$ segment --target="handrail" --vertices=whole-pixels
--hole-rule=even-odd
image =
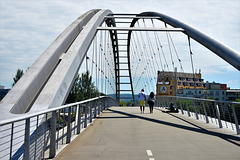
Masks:
[[[215,119],[217,125],[218,123],[219,127],[219,128],[223,128],[224,123],[227,129],[230,125],[233,131],[235,129],[237,134],[240,134],[239,123],[240,125],[240,102],[224,101],[220,100],[204,99],[190,97],[170,96],[158,96],[156,97],[158,105],[164,108],[168,108],[171,110],[178,112],[178,109],[180,109],[182,114],[187,114],[189,118],[190,116],[194,114],[197,120],[198,120],[203,117],[203,119],[207,122],[205,123],[209,123],[209,119]],[[184,100],[182,101],[177,101],[179,100]],[[175,108],[170,108],[170,107],[174,107]]]
[[[24,120],[28,118],[30,118],[34,117],[38,115],[45,114],[50,112],[55,111],[73,106],[87,103],[95,100],[104,98],[106,97],[114,99],[112,97],[104,96],[99,96],[101,97],[90,98],[92,99],[84,100],[82,101],[69,104],[68,104],[61,106],[56,107],[44,110],[45,111],[39,111],[32,113],[26,113],[19,117],[12,118],[4,120],[1,120],[0,122],[0,126],[16,122]]]
[[[115,99],[111,97],[107,96],[101,96],[78,102],[52,108],[32,113],[26,113],[17,117],[12,118],[5,120],[0,121],[0,159],[41,159],[39,158],[45,159],[46,155],[49,158],[54,158],[57,150],[60,145],[70,143],[73,135],[77,135],[81,133],[81,129],[85,128],[105,109],[113,105],[118,105]]]
[[[163,98],[172,98],[187,99],[191,100],[206,101],[213,102],[224,103],[239,104],[240,106],[240,102],[227,101],[219,100],[207,99],[197,98],[189,97],[175,96],[160,96]]]

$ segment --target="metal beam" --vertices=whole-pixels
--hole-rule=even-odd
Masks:
[[[97,30],[110,30],[125,31],[163,31],[178,32],[182,32],[185,30],[181,28],[145,28],[129,27],[98,27]]]
[[[159,17],[155,16],[133,16],[135,15],[130,16],[126,15],[128,16],[105,16],[105,18],[109,18],[120,19],[132,19],[136,18],[143,19],[159,19]]]

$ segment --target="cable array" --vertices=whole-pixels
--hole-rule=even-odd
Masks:
[[[132,31],[130,51],[131,70],[133,83],[134,92],[137,93],[142,89],[145,89],[146,93],[154,92],[156,91],[157,75],[157,71],[174,71],[175,67],[179,66],[182,72],[184,72],[182,61],[180,55],[177,50],[177,48],[171,35],[168,31],[163,32],[151,31],[152,32],[146,31]],[[135,27],[144,28],[155,27],[157,22],[153,19],[140,19],[136,22]],[[162,25],[167,28],[167,24],[163,23]],[[173,66],[171,70],[169,66]],[[177,64],[175,61],[178,61],[178,66]],[[157,25],[159,28],[159,23]]]
[[[81,67],[79,71],[83,73],[88,71],[96,88],[98,91],[98,97],[102,94],[109,95],[114,97],[116,93],[116,87],[115,68],[113,50],[112,48],[110,36],[108,31],[99,31],[96,35],[92,42],[91,46],[89,48],[85,58],[85,65],[83,64],[82,66],[87,66],[85,67]]]
[[[186,72],[184,71],[182,59],[185,61],[186,56],[181,56],[185,53],[179,53],[178,45],[176,45],[176,41],[173,37],[173,34],[168,31],[132,31],[130,45],[130,60],[130,68],[133,87],[134,93],[137,94],[141,89],[145,89],[145,91],[148,95],[151,91],[152,92],[156,93],[156,87],[157,83],[158,71],[165,71],[167,72],[174,71],[175,67],[178,67],[182,73]],[[115,66],[116,66],[114,58],[113,48],[110,36],[109,31],[99,30],[94,38],[90,47],[86,55],[86,71],[89,71],[95,85],[100,93],[115,95],[116,93],[116,77]],[[139,28],[151,28],[161,27],[166,28],[170,27],[167,24],[155,19],[139,19],[136,23],[134,27]],[[193,55],[191,49],[190,39],[188,39],[188,43],[190,52],[190,61],[193,73],[194,73],[193,59]],[[121,36],[122,32],[118,32]],[[121,64],[121,56],[120,59]]]

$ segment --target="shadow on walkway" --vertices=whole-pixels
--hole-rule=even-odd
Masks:
[[[109,111],[123,115],[128,116],[126,117],[120,117],[122,116],[114,117],[98,117],[98,119],[100,118],[104,119],[103,118],[138,118],[144,120],[169,126],[174,127],[191,131],[200,133],[209,135],[218,137],[235,145],[240,147],[240,138],[236,136],[230,135],[227,134],[210,131],[199,126],[181,118],[174,115],[170,113],[165,113],[170,115],[173,117],[178,118],[178,119],[190,124],[196,127],[198,128],[196,128],[187,126],[176,124],[169,122],[164,121],[151,118],[140,116],[132,114],[127,113],[125,112],[119,111],[112,109],[108,109]]]

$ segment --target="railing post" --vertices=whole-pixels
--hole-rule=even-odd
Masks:
[[[99,114],[101,114],[102,110],[102,100],[101,99],[99,100],[100,104],[100,110]]]
[[[167,108],[170,108],[170,103],[171,103],[170,99],[166,98]]]
[[[205,115],[206,123],[209,123],[209,121],[208,117],[205,106],[205,102],[203,100],[202,104],[203,102],[203,107]]]
[[[98,106],[98,116],[100,113],[100,103],[98,98],[97,102]]]
[[[90,114],[90,124],[92,121],[92,104],[93,103],[89,102]]]
[[[87,116],[88,108],[86,103],[85,105],[85,115],[84,128],[88,127],[87,126]]]
[[[176,98],[176,97],[173,98],[174,104],[174,109],[176,110],[177,109]]]
[[[219,128],[222,128],[223,127],[222,124],[220,116],[220,113],[218,104],[215,102],[214,103],[216,110],[216,112],[219,124]]]
[[[232,109],[234,117],[236,129],[237,134],[240,134],[239,124],[238,121],[236,114],[235,109],[233,105],[234,104],[230,104],[232,105]]]
[[[188,105],[188,102],[186,100],[186,105],[188,116],[189,117],[191,117]]]
[[[96,101],[94,101],[94,118],[98,117],[97,116],[97,110],[96,105]]]
[[[52,115],[50,122],[50,128],[51,126],[50,131],[50,147],[49,158],[54,158],[56,154],[56,111],[54,111],[53,110]]]
[[[37,116],[36,129],[35,142],[34,155],[34,159],[36,159],[36,153],[37,155],[36,151],[37,153],[37,149],[38,135],[38,125],[39,121],[38,123],[39,119],[39,115]]]
[[[67,134],[66,143],[70,143],[71,141],[71,107],[68,108],[68,113],[67,126]]]
[[[81,128],[81,119],[82,109],[81,105],[77,105],[78,111],[78,115],[77,128],[77,134],[80,134]]]
[[[199,118],[196,107],[198,107],[196,103],[196,99],[195,101],[194,99],[193,104],[195,112],[196,119],[198,120]]]
[[[28,118],[27,120],[26,118],[25,125],[25,131],[24,146],[24,153],[23,158],[24,160],[28,160],[30,159],[29,155],[30,156],[29,152],[30,150],[30,118]]]
[[[182,107],[181,98],[179,102],[182,114],[184,114],[184,112]]]
[[[104,98],[103,101],[103,110],[105,110],[106,106],[106,98]]]
[[[12,123],[11,131],[11,135],[10,146],[10,150],[9,159],[12,159],[12,153],[13,139],[14,127],[14,123]]]
[[[165,106],[163,98],[160,97],[160,104],[161,106],[159,107],[164,108]]]

